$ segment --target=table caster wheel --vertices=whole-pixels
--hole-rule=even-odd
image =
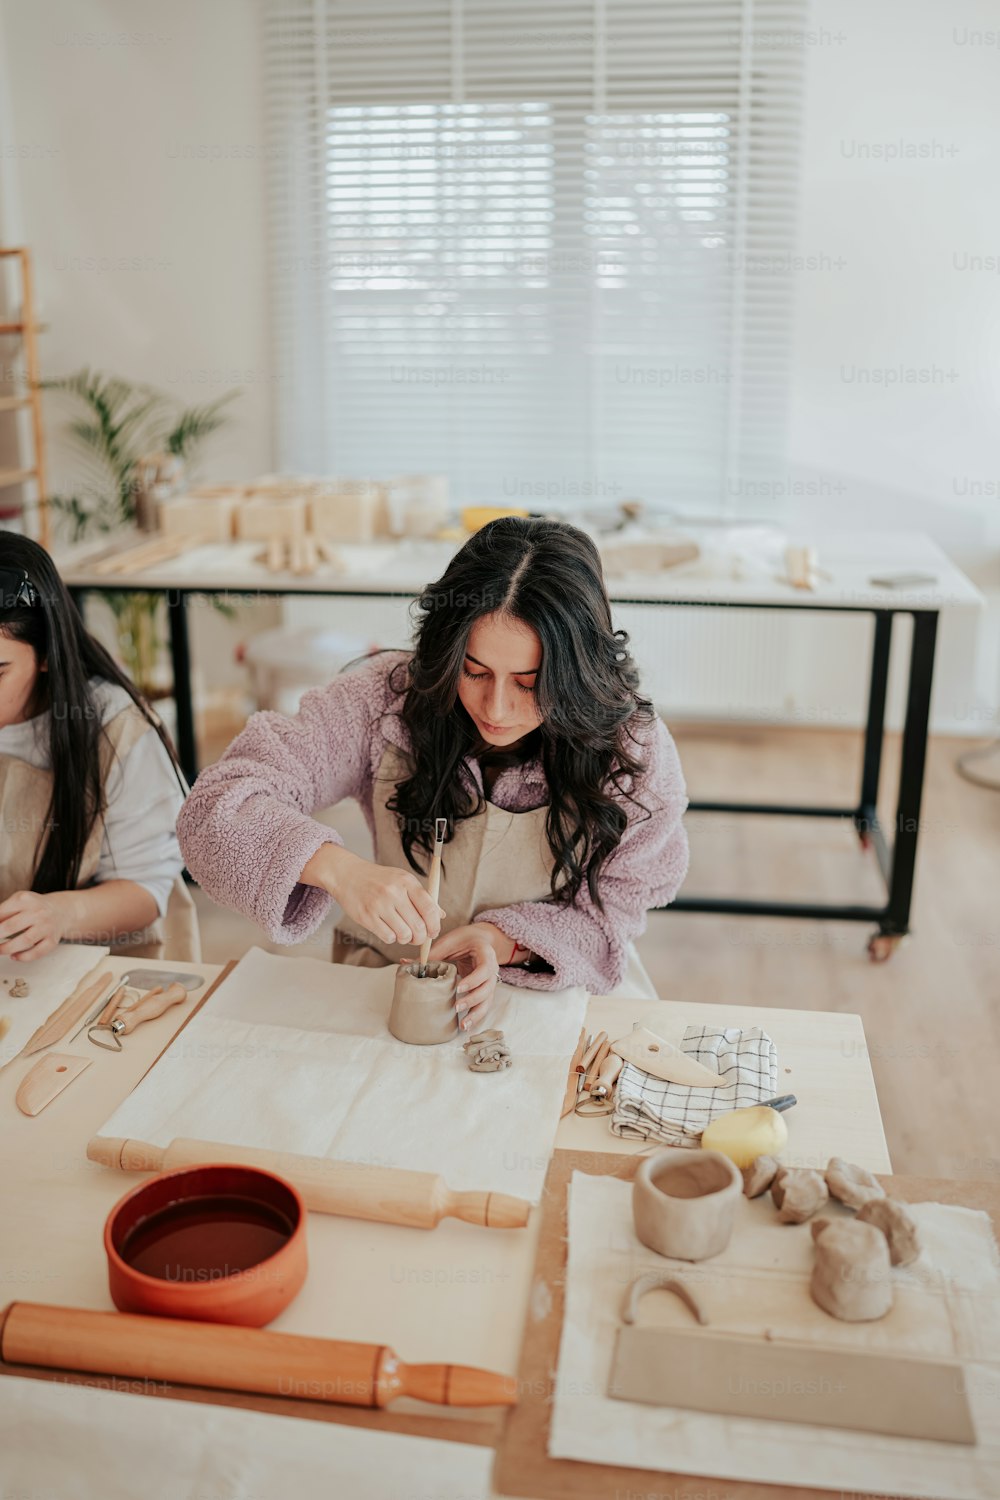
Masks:
[[[888,961],[892,956],[902,940],[903,934],[889,934],[878,932],[869,939],[867,950],[870,961],[874,963],[883,963]]]

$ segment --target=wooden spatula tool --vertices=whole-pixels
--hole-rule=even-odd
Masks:
[[[1,1066],[6,1068],[20,1057],[28,1057],[62,1040],[70,1029],[107,991],[108,986],[114,983],[113,975],[110,971],[102,973],[95,978],[92,970],[62,1003],[36,1030],[17,1054]]]
[[[173,983],[165,989],[158,987],[150,991],[130,1007],[122,1008],[120,1004],[120,987],[111,998],[95,1024],[88,1029],[88,1037],[90,1041],[109,1050],[122,1051],[121,1036],[129,1034],[144,1022],[155,1019],[173,1006],[187,999],[189,992],[181,983]]]

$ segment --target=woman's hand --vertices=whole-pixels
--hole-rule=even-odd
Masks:
[[[378,865],[336,845],[326,844],[309,860],[302,873],[302,881],[326,890],[341,906],[346,914],[384,943],[420,944],[438,934],[443,912],[414,873],[397,867]]]
[[[27,891],[18,891],[0,905],[0,955],[24,961],[31,961],[45,956],[56,948],[64,936],[66,927],[66,913],[58,898],[58,893],[48,895]]]
[[[433,943],[429,954],[431,961],[447,961],[455,963],[459,976],[457,1012],[461,1029],[469,1031],[478,1030],[485,1018],[493,999],[499,974],[499,953],[509,956],[512,940],[498,928],[487,922],[474,922],[454,929]]]

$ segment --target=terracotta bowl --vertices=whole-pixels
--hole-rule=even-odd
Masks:
[[[303,1284],[307,1272],[306,1211],[298,1190],[279,1176],[255,1167],[231,1164],[209,1164],[163,1172],[141,1183],[119,1200],[106,1220],[104,1234],[111,1297],[119,1311],[260,1327],[270,1322],[291,1302]]]

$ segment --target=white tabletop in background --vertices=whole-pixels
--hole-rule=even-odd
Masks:
[[[790,542],[816,547],[821,574],[813,591],[795,590],[781,578],[783,542],[752,537],[736,543],[733,556],[719,550],[721,544],[707,531],[703,534],[704,554],[698,561],[659,573],[607,575],[610,598],[623,604],[631,600],[739,605],[903,611],[982,607],[983,595],[930,537],[914,532],[875,533],[845,532],[787,536]],[[411,596],[443,573],[457,546],[453,543],[406,539],[362,545],[336,544],[345,564],[340,572],[325,562],[309,577],[271,573],[259,561],[264,544],[254,542],[202,545],[148,569],[109,576],[94,572],[87,562],[107,550],[107,544],[88,543],[56,551],[55,560],[69,586],[174,588],[254,594],[261,590],[286,594],[351,591],[376,595],[388,591]],[[900,572],[930,574],[936,582],[908,589],[875,589],[870,578]],[[609,546],[632,539],[624,534],[606,540]]]

